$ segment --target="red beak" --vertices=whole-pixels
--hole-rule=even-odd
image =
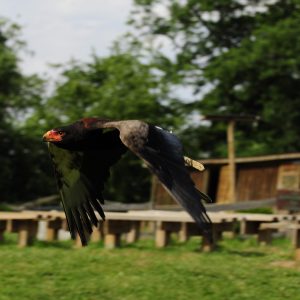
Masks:
[[[43,141],[48,142],[57,142],[62,140],[62,136],[58,134],[58,132],[54,130],[51,130],[47,132],[43,135]]]

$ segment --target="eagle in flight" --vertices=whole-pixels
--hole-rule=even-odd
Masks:
[[[190,214],[204,234],[209,238],[211,237],[211,222],[201,200],[210,201],[209,197],[196,188],[190,176],[187,166],[193,167],[200,170],[204,169],[203,165],[183,155],[182,145],[175,135],[159,127],[137,120],[127,120],[115,121],[97,118],[84,118],[69,125],[55,128],[45,133],[42,139],[48,143],[50,155],[53,163],[56,179],[71,236],[75,240],[77,231],[83,245],[87,245],[89,235],[92,231],[92,225],[97,226],[99,221],[95,213],[96,210],[104,221],[105,215],[101,205],[104,201],[102,193],[110,172],[110,168],[118,161],[125,152],[129,150],[142,159],[150,170],[158,179],[175,200]]]

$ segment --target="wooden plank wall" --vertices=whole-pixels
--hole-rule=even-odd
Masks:
[[[251,167],[243,168],[238,170],[237,195],[238,202],[239,201],[258,200],[272,198],[276,196],[277,184],[278,166],[265,166],[263,167]]]
[[[161,185],[156,177],[153,177],[152,196],[151,194],[152,201],[153,199],[154,208],[158,209],[159,208],[182,208],[177,203],[168,193],[162,185]],[[202,192],[207,193],[209,177],[209,170],[205,170],[204,172],[193,172],[191,173],[191,177],[193,180],[197,189],[201,190]]]
[[[247,167],[245,166],[237,169],[237,201],[244,201],[266,199],[271,198],[276,196],[276,192],[278,168],[277,166],[265,166],[261,167],[252,165]],[[228,166],[222,166],[220,170],[219,182],[218,183],[216,202],[219,203],[228,203],[233,202],[229,198],[229,187]]]
[[[300,164],[281,162],[274,162],[243,164],[238,165],[236,175],[237,173],[237,201],[242,201],[257,200],[275,198],[277,194],[277,190],[284,189],[300,189]],[[214,172],[219,172],[218,181],[216,188],[216,203],[230,203],[232,202],[229,196],[229,186],[228,165],[221,165],[219,171],[214,168]],[[152,194],[153,204],[154,202],[153,208],[179,208],[176,202],[169,195],[158,181],[156,180],[153,186]],[[212,170],[207,169],[203,172],[193,172],[191,175],[198,189],[207,193]]]
[[[277,184],[277,188],[280,190],[284,189],[285,190],[299,190],[300,188],[300,165],[298,164],[284,164],[279,167],[278,179]]]
[[[230,198],[229,172],[229,168],[228,165],[225,165],[220,168],[220,170],[219,179],[217,187],[216,200],[217,203],[228,203],[232,202]]]

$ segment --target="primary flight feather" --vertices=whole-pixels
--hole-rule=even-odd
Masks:
[[[110,167],[115,164],[128,149],[142,159],[150,170],[155,174],[166,189],[173,197],[193,218],[205,235],[211,236],[211,222],[202,203],[202,200],[209,201],[209,197],[196,189],[185,165],[201,170],[205,169],[202,165],[183,155],[182,145],[176,136],[171,133],[153,125],[137,120],[114,121],[97,118],[86,118],[75,122],[71,125],[55,128],[45,133],[43,137],[44,141],[48,142],[50,155],[53,163],[58,186],[71,235],[75,239],[77,231],[84,246],[88,242],[87,234],[92,233],[92,225],[97,226],[98,220],[95,212],[96,210],[104,221],[105,215],[101,205],[104,201],[102,194],[105,183],[109,176]]]

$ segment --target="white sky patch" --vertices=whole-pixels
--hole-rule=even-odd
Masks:
[[[127,31],[126,22],[132,5],[131,0],[112,0],[108,1],[100,0],[53,0],[49,1],[33,0],[0,0],[0,16],[15,22],[22,26],[22,38],[27,42],[29,50],[34,52],[33,56],[23,56],[23,61],[21,66],[25,73],[29,74],[37,72],[41,74],[50,72],[49,63],[64,63],[73,58],[83,61],[87,61],[93,51],[98,55],[108,55],[110,47],[115,40]]]
[[[165,18],[168,18],[170,15],[169,11],[166,5],[164,4],[160,4],[160,3],[156,5],[155,5],[153,9],[153,11],[157,16]]]

